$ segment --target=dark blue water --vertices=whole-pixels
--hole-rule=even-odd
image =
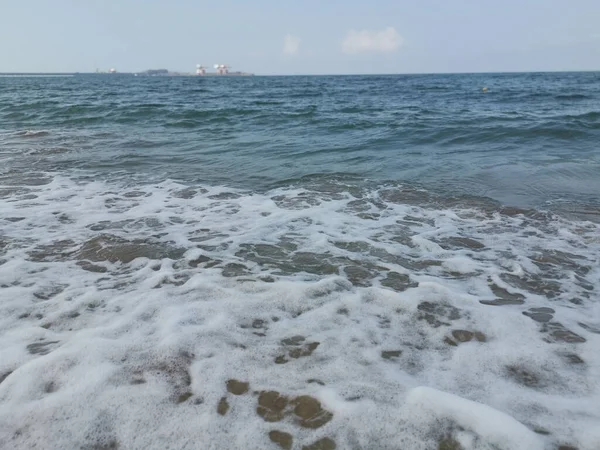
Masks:
[[[527,74],[216,78],[138,78],[131,76],[82,76],[58,78],[0,78],[0,149],[3,172],[22,169],[57,172],[81,170],[99,177],[132,176],[149,182],[167,178],[189,183],[204,183],[262,190],[290,183],[302,183],[302,177],[329,175],[355,182],[398,182],[444,194],[489,197],[510,205],[549,208],[559,205],[597,205],[600,201],[600,73],[533,73]]]

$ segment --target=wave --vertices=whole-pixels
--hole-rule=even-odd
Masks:
[[[573,100],[589,100],[594,98],[584,94],[561,94],[555,96],[555,99],[560,100],[568,100],[566,101]]]
[[[575,119],[583,121],[589,121],[593,123],[597,123],[599,121],[600,117],[600,111],[590,111],[588,112],[576,114],[566,114],[562,117],[564,117],[568,119]]]
[[[34,138],[45,137],[50,135],[50,132],[45,130],[22,130],[24,131],[19,131],[15,133],[15,135],[24,138]]]

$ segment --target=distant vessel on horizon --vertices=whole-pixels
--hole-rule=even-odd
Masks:
[[[231,72],[231,66],[225,64],[214,64],[214,72],[208,72],[206,68],[199,63],[196,67],[195,76],[222,76],[229,77],[252,76],[255,74],[239,71]],[[172,72],[166,69],[151,69],[141,72],[127,73],[118,71],[114,68],[110,68],[107,72],[96,69],[95,74],[127,75],[142,76],[194,76],[194,73]]]
[[[207,72],[206,68],[203,65],[199,64],[196,67],[196,75],[199,76],[252,76],[253,74],[239,71],[233,72],[228,71],[232,67],[225,64],[215,64],[214,66],[215,72]]]

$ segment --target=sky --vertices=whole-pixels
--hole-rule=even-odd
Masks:
[[[163,68],[173,71],[193,72],[197,63],[212,67],[216,63],[230,64],[232,69],[262,74],[338,74],[593,70],[600,70],[600,0],[252,0],[0,0],[0,72],[90,72],[114,68],[123,73]]]

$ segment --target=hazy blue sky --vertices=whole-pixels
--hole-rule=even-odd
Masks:
[[[139,71],[153,67],[192,72],[196,64],[230,63],[237,69],[267,74],[376,73],[560,70],[600,70],[600,0],[370,0],[253,0],[0,0],[0,72],[23,71],[91,71],[113,67],[121,71]]]

